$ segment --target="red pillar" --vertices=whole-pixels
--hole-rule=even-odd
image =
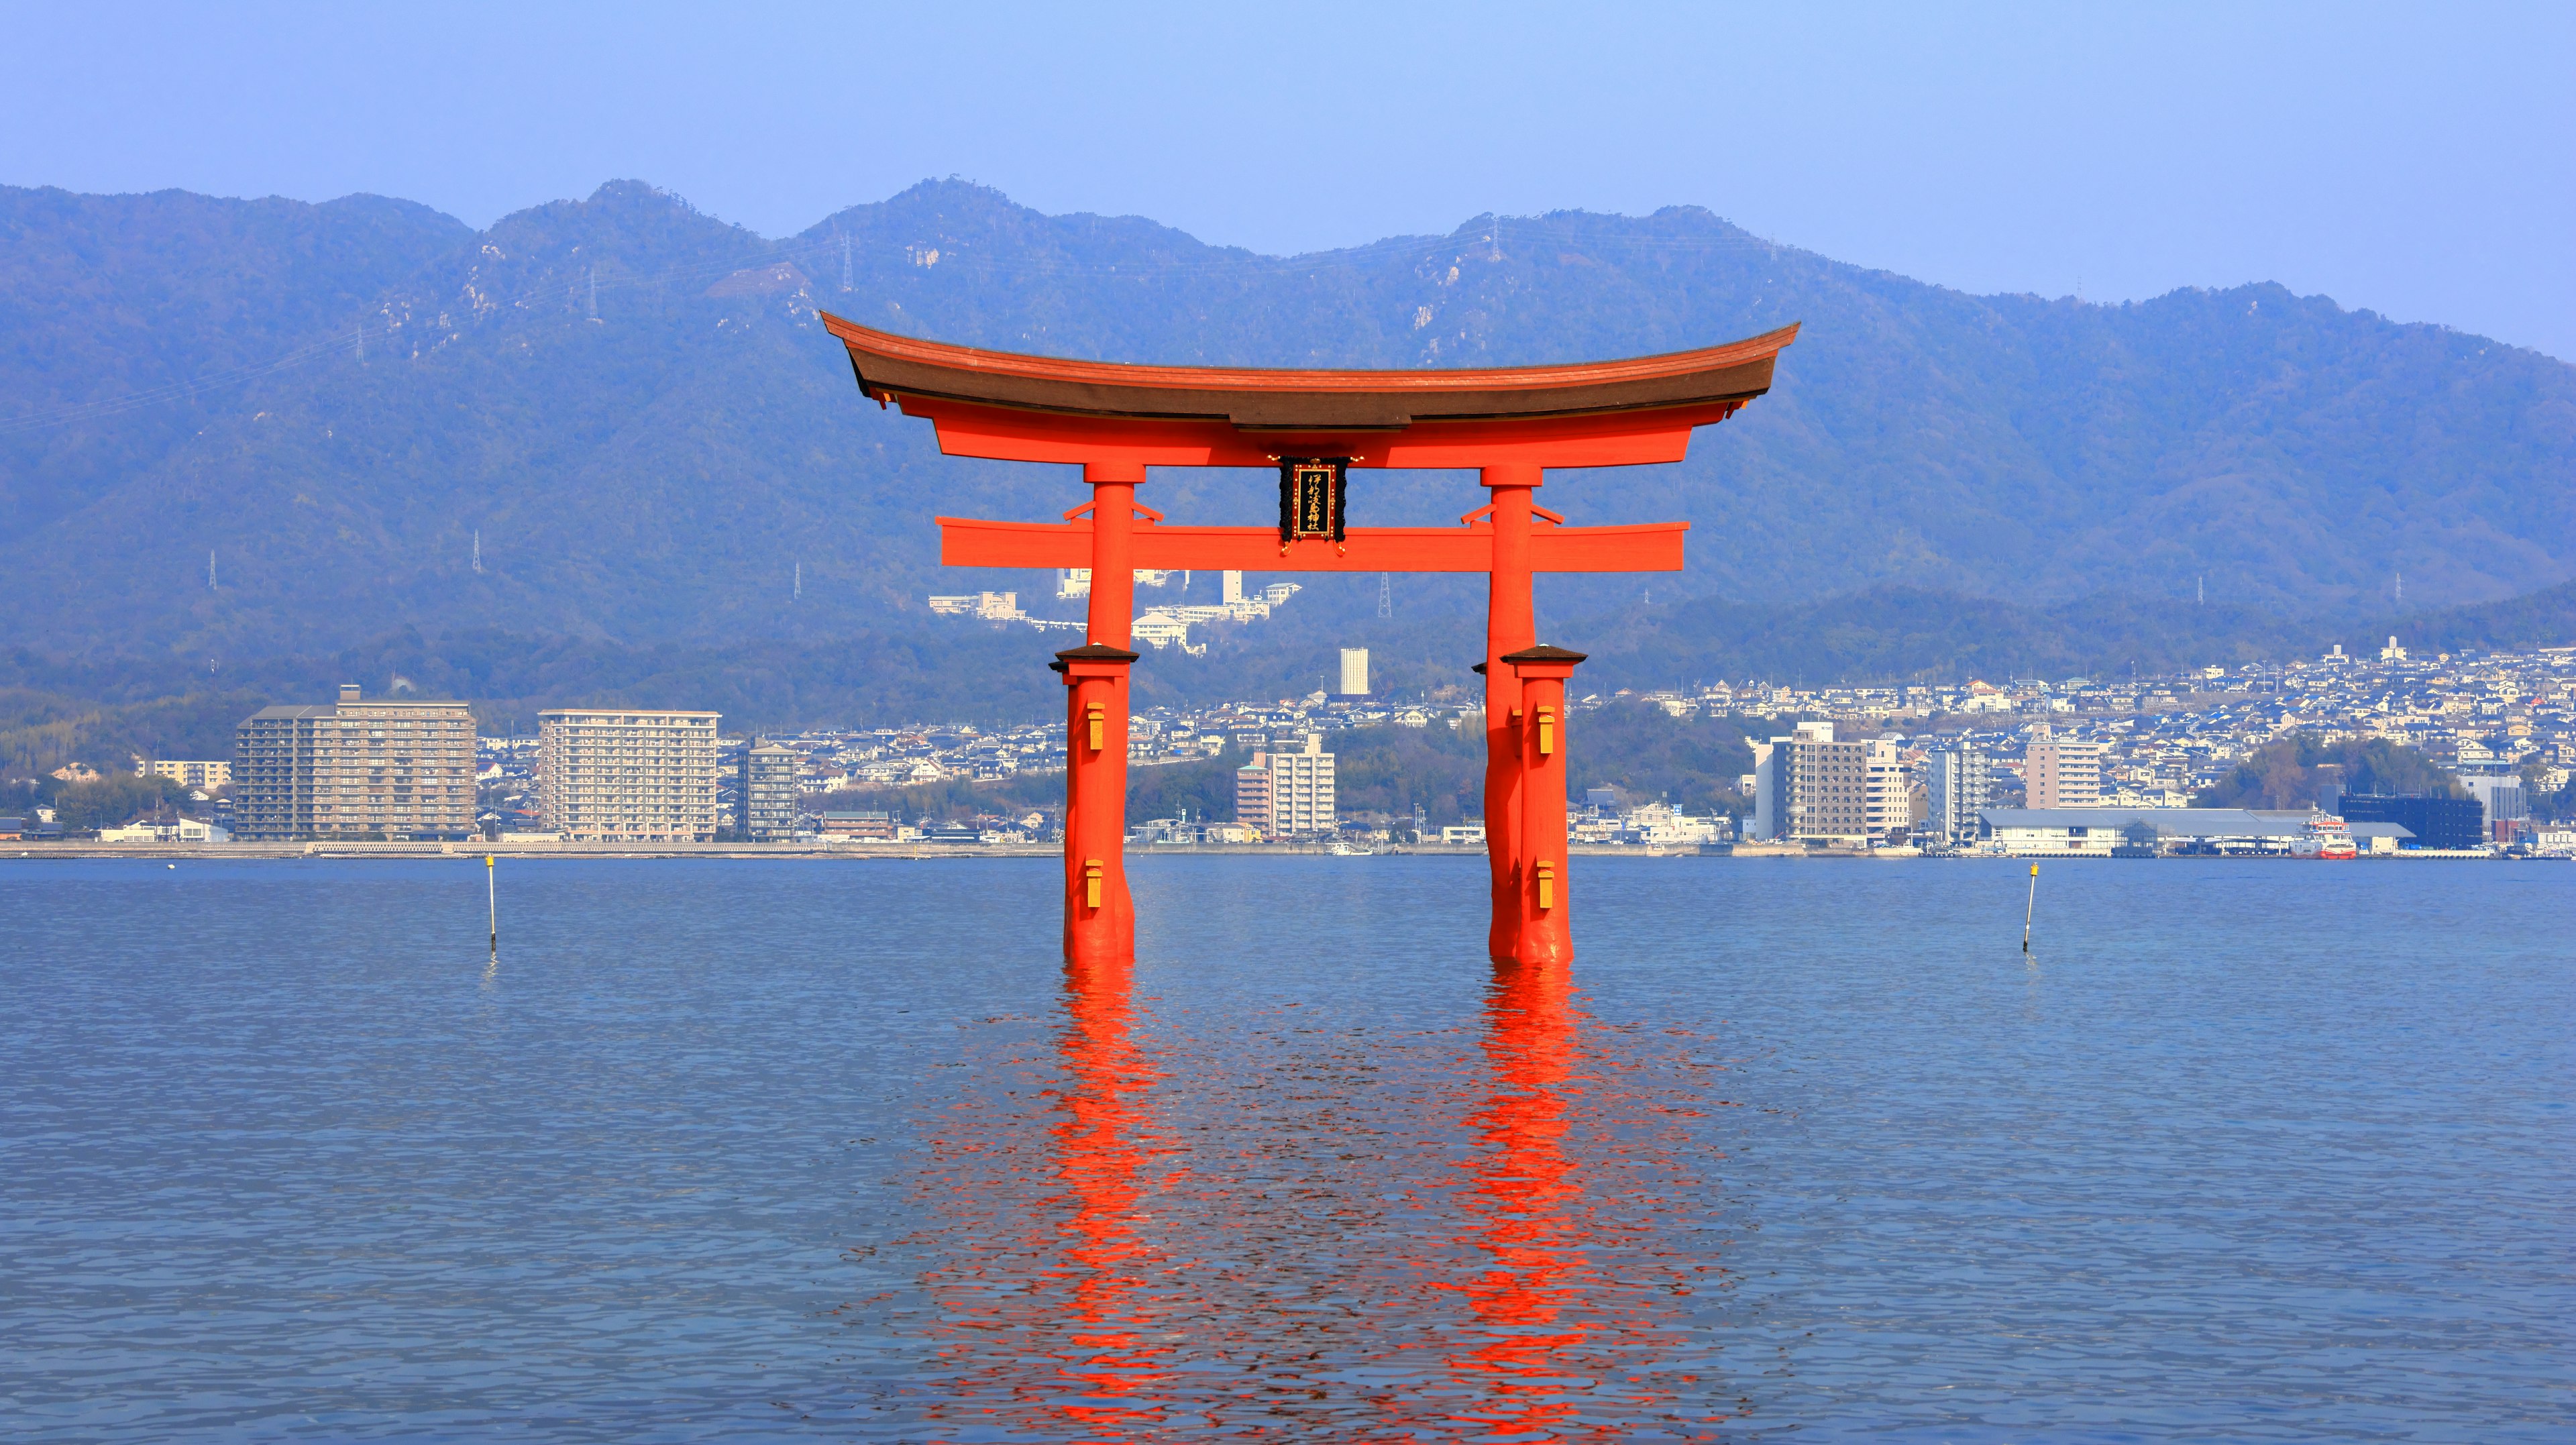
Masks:
[[[1520,707],[1520,684],[1504,656],[1534,644],[1530,540],[1534,489],[1542,483],[1541,467],[1518,464],[1482,468],[1481,480],[1491,493],[1492,554],[1485,673],[1485,724],[1488,749],[1484,801],[1492,895],[1489,957],[1515,958],[1521,913],[1520,805],[1523,759],[1516,715]]]
[[[1568,871],[1565,682],[1586,654],[1543,644],[1516,651],[1500,659],[1515,672],[1521,695],[1522,780],[1520,806],[1517,939],[1513,958],[1526,965],[1564,965],[1572,960],[1568,899]]]
[[[1138,655],[1130,649],[1133,608],[1133,534],[1135,487],[1146,478],[1143,463],[1087,463],[1084,478],[1093,485],[1091,574],[1085,646],[1057,654],[1069,690],[1068,797],[1065,833],[1065,955],[1072,962],[1095,964],[1132,961],[1134,950],[1134,912],[1123,871],[1124,816],[1129,724],[1129,670]]]
[[[1128,670],[1138,654],[1121,648],[1090,644],[1058,653],[1055,665],[1068,685],[1068,793],[1064,833],[1065,890],[1063,944],[1067,961],[1086,966],[1132,962],[1134,947],[1134,912],[1123,871],[1125,765],[1127,753],[1127,718],[1124,706]]]

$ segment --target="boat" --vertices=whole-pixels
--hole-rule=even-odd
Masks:
[[[2357,846],[2345,820],[2341,817],[2328,815],[2310,819],[2304,833],[2292,840],[2291,853],[2295,857],[2329,860],[2348,860],[2358,857]]]
[[[1327,845],[1326,852],[1334,856],[1372,856],[1375,852],[1374,848],[1366,845],[1357,845],[1343,841],[1335,841]]]

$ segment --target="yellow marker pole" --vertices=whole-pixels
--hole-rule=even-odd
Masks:
[[[494,855],[486,854],[487,876],[487,903],[490,921],[490,948],[492,961],[497,962],[497,894],[494,867]]]
[[[2026,903],[2025,934],[2022,943],[2022,951],[2027,955],[2030,950],[2030,937],[2033,913],[2035,909],[2035,898],[2036,882],[2039,872],[2039,866],[2035,862],[2030,865],[2029,899]]]

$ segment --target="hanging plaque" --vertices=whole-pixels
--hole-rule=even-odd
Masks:
[[[1337,542],[1344,540],[1347,458],[1281,458],[1279,536],[1283,547],[1300,538],[1329,538]]]

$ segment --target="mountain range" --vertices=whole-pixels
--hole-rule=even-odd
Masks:
[[[862,404],[818,308],[890,330],[1003,349],[1138,362],[1406,367],[1539,363],[1677,350],[1801,322],[1772,392],[1698,440],[1682,465],[1553,475],[1541,499],[1580,522],[1690,520],[1691,568],[1679,577],[1545,580],[1539,604],[1555,640],[1689,676],[1757,651],[1785,617],[1871,610],[1900,635],[1909,616],[2130,618],[2114,652],[2266,649],[2416,609],[2503,602],[2576,576],[2576,367],[2539,353],[2255,284],[2119,304],[1959,293],[1763,240],[1702,210],[1475,218],[1453,231],[1286,259],[1210,245],[1144,219],[1042,215],[965,182],[937,180],[766,239],[635,181],[509,216],[481,232],[417,204],[362,195],[324,204],[0,188],[0,552],[8,635],[27,685],[137,666],[186,684],[415,640],[530,659],[609,659],[565,686],[614,690],[653,656],[848,652],[847,664],[991,652],[924,608],[928,592],[1016,588],[1036,611],[1053,605],[1044,575],[939,570],[933,513],[1044,519],[1081,500],[1071,471],[940,457],[926,425]],[[1376,578],[1312,578],[1275,627],[1228,638],[1236,667],[1291,676],[1336,636],[1376,635],[1397,670],[1469,635],[1482,590],[1465,579],[1393,578],[1396,619],[1376,620]],[[1467,476],[1371,472],[1354,483],[1355,523],[1445,522],[1478,503]],[[1176,521],[1262,522],[1270,481],[1242,472],[1160,472],[1143,498]],[[1965,622],[1813,665],[1817,674],[1970,665],[1917,644],[1982,636]],[[2067,659],[2064,637],[2021,646],[2032,667]],[[1052,642],[1022,630],[1009,644],[1037,659]]]

